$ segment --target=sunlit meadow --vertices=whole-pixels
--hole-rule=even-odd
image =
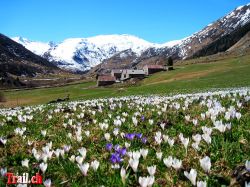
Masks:
[[[10,109],[0,109],[0,185],[5,186],[7,181],[6,172],[21,173],[28,172],[31,176],[38,172],[43,176],[44,186],[140,186],[144,187],[151,186],[196,186],[200,187],[213,186],[250,186],[250,180],[250,92],[247,88],[172,96],[133,96],[116,98],[100,99],[34,106]]]

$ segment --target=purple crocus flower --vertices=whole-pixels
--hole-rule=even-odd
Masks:
[[[141,118],[142,121],[146,120],[145,119],[144,115],[142,115]]]
[[[135,134],[138,139],[141,139],[142,137],[142,133],[137,133]]]
[[[123,149],[122,147],[119,151],[119,154],[122,156],[124,156],[126,153],[127,152],[125,146]]]
[[[133,140],[135,136],[135,134],[133,133],[128,133],[124,136],[129,140]]]
[[[119,154],[118,153],[114,153],[112,154],[111,155],[110,160],[112,163],[113,164],[121,162],[121,158]]]
[[[144,137],[141,139],[142,143],[146,144],[147,143],[147,139],[148,138]]]
[[[113,146],[111,143],[107,143],[106,145],[106,149],[109,151],[111,151]]]
[[[116,158],[115,154],[112,154],[110,158],[111,163],[115,164],[116,162]]]

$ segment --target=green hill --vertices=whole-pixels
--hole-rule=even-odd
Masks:
[[[3,92],[8,102],[1,103],[2,106],[12,107],[19,105],[42,104],[58,98],[64,98],[69,94],[71,100],[119,96],[145,94],[170,94],[192,92],[223,88],[238,87],[245,87],[250,86],[250,55],[246,55],[238,57],[230,56],[231,57],[218,55],[215,57],[206,57],[182,62],[177,64],[174,71],[157,73],[133,85],[115,85],[110,87],[98,88],[95,81],[91,82],[85,82],[77,84],[60,87],[38,89],[14,91],[12,90]]]

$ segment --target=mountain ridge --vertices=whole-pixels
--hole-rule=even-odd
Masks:
[[[229,35],[234,31],[247,24],[250,19],[250,2],[246,5],[238,7],[223,17],[209,24],[204,28],[188,37],[181,40],[167,42],[162,44],[151,43],[135,36],[126,34],[120,35],[115,34],[113,35],[102,35],[86,38],[72,38],[66,39],[62,42],[58,43],[49,42],[45,43],[38,42],[37,46],[35,46],[35,42],[20,38],[12,38],[16,41],[23,44],[26,48],[56,64],[59,68],[75,71],[87,71],[96,66],[102,63],[107,64],[115,61],[111,59],[114,58],[117,63],[119,60],[122,65],[124,61],[131,64],[137,64],[146,59],[158,56],[162,58],[171,56],[175,59],[185,59],[191,57],[225,35]],[[117,54],[123,53],[123,57],[119,59]],[[117,66],[119,69],[119,64],[115,63]]]

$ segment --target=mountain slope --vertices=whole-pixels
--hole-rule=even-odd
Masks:
[[[62,42],[57,44],[50,42],[51,43],[32,42],[27,39],[19,37],[15,37],[12,39],[21,44],[33,52],[48,59],[50,61],[54,61],[58,67],[75,71],[85,71],[99,64],[104,60],[109,58],[118,53],[122,51],[130,50],[138,56],[145,50],[151,47],[171,46],[177,42],[166,43],[161,45],[151,43],[137,37],[129,35],[101,35],[97,36],[88,38],[71,38],[67,39]]]
[[[45,59],[31,52],[21,45],[2,34],[0,34],[0,73],[6,75],[7,73],[10,74],[18,76],[24,75],[27,76],[34,76],[38,73],[45,74],[52,73],[59,70],[56,66],[49,62]]]
[[[200,31],[188,37],[181,40],[168,42],[163,44],[157,44],[151,43],[137,37],[129,35],[103,35],[87,38],[70,38],[56,44],[52,42],[46,43],[36,42],[32,42],[26,39],[18,37],[12,38],[16,41],[24,46],[28,49],[37,54],[44,57],[50,61],[55,63],[58,67],[74,71],[86,71],[94,67],[103,62],[102,66],[105,70],[105,66],[120,68],[120,67],[137,65],[146,62],[155,63],[155,60],[160,61],[164,60],[171,55],[175,59],[183,59],[214,54],[226,50],[239,41],[242,36],[246,33],[243,28],[249,23],[250,17],[250,3],[239,7],[220,19],[210,24]],[[120,59],[119,55],[120,53],[124,54]]]
[[[243,52],[248,49],[250,49],[250,31],[246,34],[245,35],[245,36],[241,38],[238,42],[227,50],[229,52]]]
[[[135,66],[140,66],[144,64],[151,63],[156,63],[161,64],[165,63],[166,59],[170,56],[174,59],[177,60],[196,57],[209,55],[214,54],[225,51],[235,44],[237,42],[249,31],[250,13],[250,4],[246,4],[248,5],[238,7],[227,15],[220,19],[210,24],[200,31],[184,39],[177,42],[177,44],[170,47],[150,48],[146,50],[138,57],[134,58],[129,57],[130,61],[126,59],[120,59],[120,63],[122,64],[125,62],[128,64],[132,64]],[[113,56],[109,59],[105,60],[106,67],[109,67],[109,61],[112,62],[113,60]]]

